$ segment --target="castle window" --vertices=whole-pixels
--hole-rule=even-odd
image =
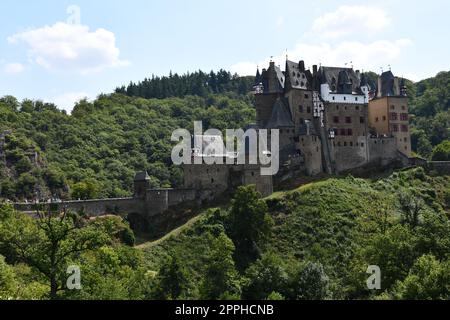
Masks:
[[[391,105],[391,110],[395,110],[395,106],[393,105]]]
[[[407,138],[404,138],[404,141],[405,143],[409,141],[408,140]]]
[[[364,147],[364,143],[361,143],[361,147]]]
[[[302,105],[300,105],[299,108],[299,112],[302,113],[304,112],[304,109]]]
[[[351,136],[353,135],[353,130],[352,129],[348,129],[347,132],[348,135]]]
[[[344,142],[344,147],[347,147],[347,142]]]
[[[402,113],[400,116],[400,120],[403,121],[408,121],[409,116],[408,113]]]
[[[359,110],[359,106],[357,106],[356,105],[355,110]],[[357,102],[357,97],[356,100]]]
[[[385,116],[383,116],[383,121],[386,121],[387,119],[387,117]]]
[[[333,119],[334,124],[335,123],[339,123],[339,116],[334,116]]]
[[[365,121],[364,117],[360,117],[360,123],[363,124],[365,123]]]
[[[344,95],[344,101],[346,101],[346,97]]]
[[[379,122],[379,118],[377,116],[375,119],[375,122]]]
[[[213,178],[211,179],[211,183],[214,183],[215,182]]]
[[[308,99],[310,97],[308,96],[310,95],[306,94],[304,95],[305,99]]]
[[[355,101],[358,101],[358,97],[355,97]]]
[[[399,126],[397,124],[393,124],[392,127],[392,131],[394,132],[398,132],[399,130]]]
[[[347,124],[351,124],[352,122],[352,121],[351,117],[346,117],[346,122]]]
[[[301,82],[301,87],[304,87],[305,84],[303,83],[305,82]]]
[[[347,130],[345,129],[340,129],[340,135],[345,136],[347,134]]]
[[[395,121],[399,120],[398,119],[398,114],[394,112],[390,113],[390,120]]]
[[[336,110],[339,110],[339,105],[336,105]]]
[[[401,127],[401,131],[404,132],[408,132],[408,126],[406,125],[402,125]]]
[[[353,142],[350,142],[350,146],[353,147]]]
[[[404,106],[402,106],[402,110],[406,110],[406,107]]]
[[[255,173],[253,172],[251,172],[252,177],[256,176],[255,175]]]
[[[335,99],[334,95],[332,98],[333,102]]]
[[[311,113],[311,107],[307,107],[307,113]]]

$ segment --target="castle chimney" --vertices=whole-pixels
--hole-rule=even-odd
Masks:
[[[303,60],[302,59],[299,63],[299,68],[301,72],[304,72],[305,70],[305,64]]]

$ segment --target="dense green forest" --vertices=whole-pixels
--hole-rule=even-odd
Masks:
[[[154,75],[149,79],[144,79],[143,81],[136,83],[131,82],[127,87],[123,86],[116,89],[115,92],[132,96],[136,96],[146,98],[157,98],[162,99],[172,97],[184,97],[188,95],[195,95],[205,97],[209,94],[214,94],[232,92],[241,95],[245,95],[252,90],[255,81],[255,77],[240,77],[236,74],[234,75],[224,70],[220,70],[217,72],[212,71],[208,74],[200,70],[196,72],[182,75],[174,74],[170,73],[170,76],[156,77]]]
[[[71,214],[52,218],[42,211],[39,220],[17,213],[8,206],[0,208],[0,299],[240,299],[443,299],[450,299],[450,177],[435,176],[419,168],[395,172],[380,179],[367,180],[350,177],[330,179],[309,184],[288,192],[280,192],[262,200],[252,186],[239,188],[230,205],[206,210],[187,224],[157,241],[144,244],[133,248],[134,236],[118,216],[90,220]],[[67,265],[80,266],[82,278],[82,290],[66,290]],[[367,290],[366,281],[369,276],[366,272],[369,264],[381,267],[381,290]]]
[[[41,198],[48,198],[52,195],[64,198],[84,199],[101,197],[119,197],[131,195],[135,171],[147,170],[150,174],[152,187],[178,187],[182,178],[180,168],[173,166],[170,158],[172,146],[170,139],[172,132],[179,128],[189,128],[192,132],[194,120],[202,119],[205,127],[224,129],[233,126],[243,127],[254,120],[255,114],[251,95],[241,96],[230,93],[210,95],[205,97],[189,96],[182,98],[148,99],[127,96],[120,94],[101,95],[93,103],[82,101],[76,105],[71,115],[58,110],[55,105],[29,101],[19,102],[11,96],[0,99],[0,131],[13,129],[11,133],[6,135],[4,145],[0,147],[6,161],[0,163],[0,183],[2,197],[12,199],[33,198],[38,190]],[[37,152],[40,156],[38,162],[29,161],[29,151]]]

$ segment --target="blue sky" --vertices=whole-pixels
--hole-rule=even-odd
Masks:
[[[450,29],[450,2],[443,0],[415,1],[386,0],[372,1],[307,1],[281,0],[237,1],[175,0],[157,1],[139,0],[53,1],[1,0],[0,5],[0,96],[9,94],[20,98],[40,99],[57,103],[61,107],[71,111],[74,101],[84,96],[93,99],[100,93],[112,92],[115,87],[150,76],[201,69],[206,71],[224,68],[243,75],[255,72],[256,66],[265,67],[271,57],[283,67],[286,52],[291,60],[304,59],[307,66],[314,64],[333,65],[353,65],[355,69],[378,71],[391,68],[396,75],[418,80],[435,75],[438,71],[449,70],[450,44],[447,40]]]

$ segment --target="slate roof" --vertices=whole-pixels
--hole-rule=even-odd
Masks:
[[[286,87],[288,87],[298,89],[307,89],[309,85],[309,81],[307,72],[305,70],[301,70],[299,63],[287,60],[286,63],[286,70],[285,74],[286,78],[286,84],[285,82]]]
[[[134,181],[145,181],[149,179],[150,179],[150,177],[146,171],[142,171],[144,172],[138,172],[136,173]]]
[[[381,89],[380,87],[382,97],[389,96],[394,96],[395,94],[394,84],[395,82],[395,78],[392,72],[390,71],[385,71],[387,72],[383,72],[380,76],[381,84]]]
[[[352,68],[330,67],[321,67],[319,72],[320,76],[321,83],[324,84],[326,83],[329,84],[330,88],[333,92],[342,93],[348,93],[350,88],[346,88],[347,82],[351,88],[351,92],[360,92],[360,81],[356,73]],[[332,89],[335,88],[335,90]]]
[[[280,87],[283,89],[284,89],[285,81],[285,76],[281,70],[278,66],[275,66],[275,69],[279,83]]]
[[[267,125],[268,130],[269,129],[281,128],[286,127],[294,127],[294,123],[293,123],[291,114],[289,109],[287,100],[284,98],[278,98],[275,103],[273,107],[272,116]]]

